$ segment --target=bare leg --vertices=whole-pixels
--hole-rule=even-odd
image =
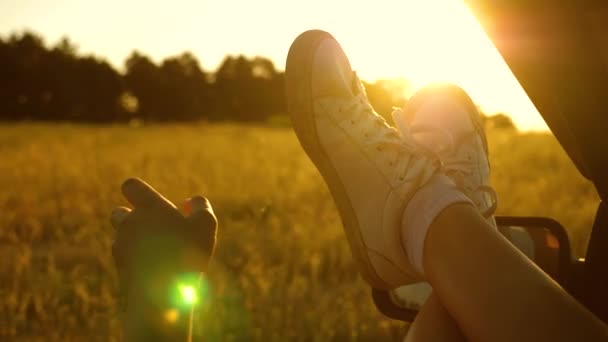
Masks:
[[[456,323],[439,301],[435,293],[431,295],[421,309],[415,320],[410,327],[404,342],[422,342],[426,341],[443,342],[460,342],[466,340]]]
[[[441,302],[456,322],[467,339],[475,341],[608,341],[608,328],[523,255],[495,230],[490,228],[487,223],[471,205],[455,204],[445,209],[430,227],[425,241],[424,258],[424,267],[427,278]]]

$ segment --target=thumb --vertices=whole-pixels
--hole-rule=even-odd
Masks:
[[[126,219],[132,211],[129,208],[125,207],[117,207],[111,212],[110,219],[112,226],[116,229],[118,229]]]

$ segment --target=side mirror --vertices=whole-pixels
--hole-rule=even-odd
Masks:
[[[541,217],[526,217],[496,216],[496,221],[499,231],[538,266],[555,280],[562,285],[567,281],[567,276],[571,263],[571,256],[570,245],[567,233],[561,224],[553,219]],[[412,322],[431,292],[431,286],[425,282],[405,286],[389,291],[372,289],[372,296],[375,304],[379,311],[390,318],[408,322]]]

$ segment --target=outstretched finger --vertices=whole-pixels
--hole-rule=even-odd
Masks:
[[[127,200],[136,208],[149,209],[176,209],[176,206],[159,193],[152,187],[142,180],[138,178],[130,178],[125,181],[122,186],[122,191]]]
[[[208,255],[212,255],[215,246],[217,230],[217,221],[210,203],[206,198],[200,196],[196,196],[189,199],[187,202],[185,210],[188,215],[186,219],[189,224],[190,232],[191,236],[195,239],[195,242],[201,250],[205,251]]]
[[[193,211],[204,211],[206,210],[213,213],[213,210],[209,201],[205,197],[199,196],[196,196],[186,199],[183,205],[183,212],[187,217],[192,215]]]

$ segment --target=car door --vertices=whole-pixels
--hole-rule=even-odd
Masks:
[[[604,321],[608,321],[608,242],[608,206],[604,203],[608,196],[608,24],[608,1],[550,1],[546,0],[526,1],[469,0],[467,3],[558,140],[582,174],[593,182],[601,199],[598,208],[585,261],[580,266],[578,275],[568,289],[590,309]]]

